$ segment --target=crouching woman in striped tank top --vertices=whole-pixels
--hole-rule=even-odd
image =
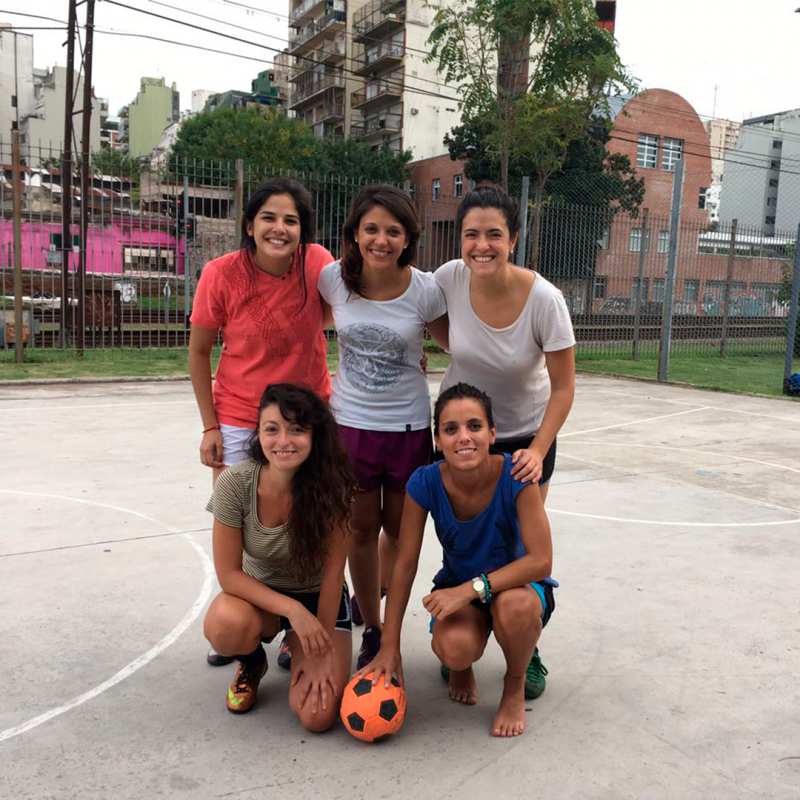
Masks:
[[[255,706],[259,684],[268,669],[263,646],[284,630],[291,653],[290,708],[308,731],[320,732],[330,728],[338,714],[341,692],[348,679],[351,661],[351,615],[349,592],[344,576],[349,536],[353,480],[349,460],[341,444],[336,424],[325,402],[309,389],[289,384],[273,384],[266,388],[259,406],[257,430],[252,434],[247,458],[220,473],[207,509],[213,513],[213,558],[222,591],[211,604],[204,623],[205,636],[219,654],[235,657],[241,663],[226,695],[226,706],[232,713],[245,713]]]

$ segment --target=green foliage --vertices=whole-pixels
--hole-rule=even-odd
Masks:
[[[121,151],[105,147],[93,153],[91,162],[93,173],[121,177],[130,177],[138,180],[140,172],[140,160]]]

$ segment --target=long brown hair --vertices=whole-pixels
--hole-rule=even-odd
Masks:
[[[323,567],[329,550],[334,527],[340,526],[349,532],[354,481],[349,459],[344,449],[337,425],[326,403],[311,390],[301,386],[285,383],[268,385],[259,403],[259,417],[265,408],[275,404],[285,419],[312,431],[311,452],[294,477],[291,488],[292,502],[287,526],[291,534],[290,549],[295,577],[303,584],[311,583]],[[257,428],[250,440],[248,454],[254,460],[263,464],[269,462],[260,444]]]
[[[363,289],[361,277],[363,268],[363,259],[355,237],[362,217],[376,206],[383,206],[404,227],[409,243],[398,260],[398,267],[410,265],[416,259],[418,242],[420,235],[420,221],[414,205],[409,196],[399,189],[390,185],[372,185],[362,189],[352,202],[343,229],[342,257],[340,261],[343,281],[349,292],[363,296]]]

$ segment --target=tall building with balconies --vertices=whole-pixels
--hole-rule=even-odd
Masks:
[[[414,160],[436,156],[445,152],[443,141],[445,134],[460,123],[455,92],[444,86],[434,64],[425,63],[434,10],[424,7],[422,0],[372,0],[353,13],[353,72],[364,79],[364,85],[351,93],[351,106],[361,114],[351,122],[350,135],[358,135],[376,147],[386,146],[395,151],[411,150]]]
[[[351,124],[350,94],[357,85],[347,64],[351,56],[351,19],[352,6],[358,7],[358,0],[292,0],[290,15],[290,32],[288,52],[295,62],[290,72],[291,87],[288,108],[299,119],[310,125],[318,136],[334,135],[343,137]]]

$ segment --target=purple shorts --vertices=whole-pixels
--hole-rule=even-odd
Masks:
[[[339,425],[339,429],[350,459],[357,486],[360,491],[371,491],[384,487],[394,491],[405,492],[406,484],[412,473],[419,467],[430,463],[432,454],[432,436],[429,428],[407,432],[389,432],[365,430]]]

